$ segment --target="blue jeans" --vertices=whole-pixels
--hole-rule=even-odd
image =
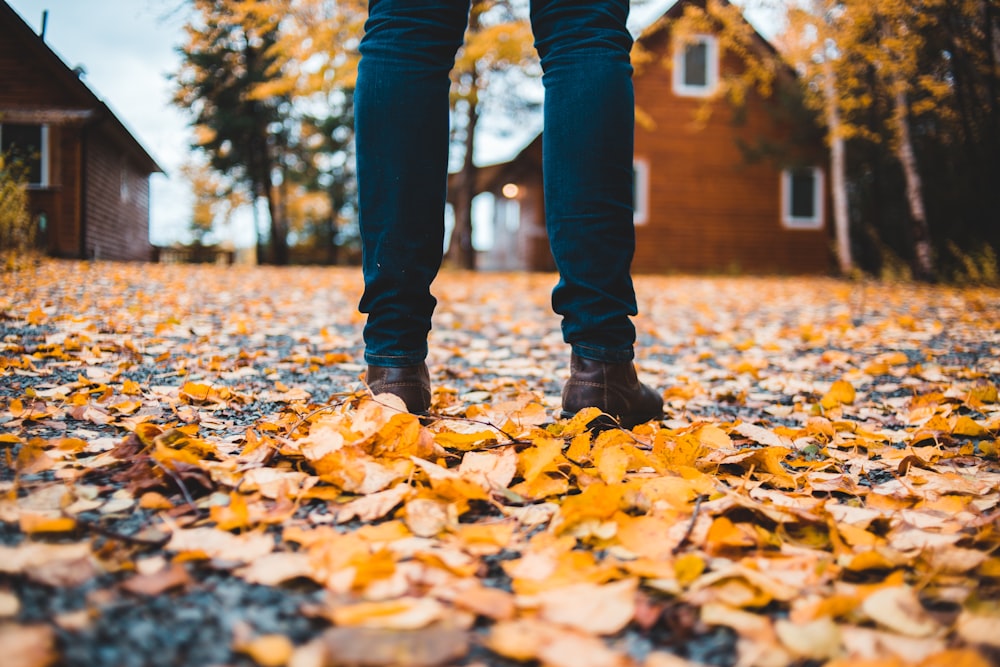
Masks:
[[[467,25],[470,0],[370,0],[355,94],[357,165],[365,289],[359,309],[369,316],[364,330],[366,363],[399,367],[420,364],[427,356],[427,338],[436,301],[429,290],[442,262],[449,140],[449,74]],[[531,24],[543,70],[544,102],[543,165],[546,226],[560,279],[552,294],[552,307],[562,318],[563,337],[577,355],[598,361],[621,362],[632,360],[635,330],[630,318],[638,312],[630,271],[635,242],[632,210],[634,101],[629,54],[633,40],[627,30],[628,0],[531,0]]]

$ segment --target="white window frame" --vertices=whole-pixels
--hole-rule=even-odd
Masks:
[[[634,158],[633,163],[633,170],[635,181],[633,186],[635,195],[633,203],[633,223],[638,226],[647,224],[649,217],[649,163],[647,159],[643,158]]]
[[[719,79],[719,50],[717,37],[709,34],[696,34],[684,39],[680,39],[675,46],[673,62],[673,89],[675,94],[686,97],[707,97],[715,93],[718,87]],[[686,68],[686,47],[701,43],[706,44],[706,82],[705,86],[688,84],[683,80]]]
[[[39,183],[28,183],[28,189],[40,189],[49,187],[50,183],[50,162],[49,157],[50,153],[49,146],[49,124],[40,124],[41,148],[40,165]],[[3,123],[0,123],[0,139],[2,139],[3,127]]]
[[[809,217],[798,217],[792,215],[792,169],[783,169],[781,175],[781,209],[783,226],[790,229],[815,230],[823,228],[824,224],[824,170],[818,167],[797,168],[793,171],[807,170],[812,172],[815,186],[813,192],[813,207],[814,215]]]

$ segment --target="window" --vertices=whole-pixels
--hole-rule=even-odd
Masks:
[[[44,125],[36,125],[8,123],[0,125],[0,151],[5,155],[10,155],[23,161],[28,166],[28,184],[34,186],[43,187],[49,185],[48,162],[48,127]]]
[[[823,225],[823,171],[818,168],[795,168],[782,171],[782,222],[786,227],[800,229],[820,229]]]
[[[647,161],[643,159],[635,159],[633,163],[633,221],[635,225],[643,225],[648,221],[649,215],[649,166]]]
[[[710,35],[697,35],[679,44],[675,52],[673,72],[673,88],[677,95],[703,97],[714,93],[718,82],[718,44],[716,38]]]
[[[123,159],[121,163],[120,172],[120,198],[122,202],[128,202],[130,193],[129,186],[129,177],[130,175],[127,162]]]

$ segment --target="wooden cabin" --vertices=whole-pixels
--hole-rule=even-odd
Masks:
[[[670,22],[697,0],[680,0],[637,38],[638,46],[648,57],[634,74],[636,100],[634,220],[637,240],[634,273],[711,272],[799,274],[831,272],[834,264],[826,172],[827,154],[821,135],[802,113],[795,122],[786,102],[750,93],[742,107],[736,108],[715,94],[722,77],[742,71],[742,59],[722,52],[717,34],[698,34],[682,43],[671,40]],[[483,167],[477,176],[478,192],[493,195],[493,247],[481,255],[481,268],[548,271],[554,268],[545,233],[541,165],[541,134],[509,162]],[[771,45],[754,32],[764,57],[780,58]],[[794,73],[781,64],[781,76],[794,86]]]
[[[120,260],[150,260],[153,251],[149,239],[150,194],[149,175],[163,170],[111,110],[45,42],[6,2],[0,0],[0,151],[16,153],[29,164],[29,211],[39,226],[39,242],[45,252],[54,257]]]

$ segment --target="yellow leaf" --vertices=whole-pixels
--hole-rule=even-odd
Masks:
[[[294,651],[294,646],[289,638],[283,635],[271,634],[257,637],[244,644],[234,647],[239,651],[244,653],[262,667],[281,667],[288,663]]]
[[[40,307],[36,306],[33,310],[30,311],[26,317],[26,320],[30,325],[35,326],[42,324],[47,321],[48,318],[46,314]]]
[[[414,629],[426,627],[444,617],[446,611],[442,604],[429,597],[406,597],[398,599],[380,602],[366,602],[336,607],[330,615],[335,624],[342,626],[356,626],[391,629]]]
[[[582,433],[573,437],[570,445],[564,455],[568,460],[579,465],[583,465],[590,462],[591,444],[591,438],[589,433]]]
[[[711,424],[698,427],[693,432],[699,443],[712,449],[727,449],[732,447],[732,441],[729,435],[719,427]]]
[[[624,479],[629,467],[630,456],[622,445],[615,445],[597,450],[594,455],[595,464],[602,479],[609,484],[618,484]]]
[[[715,552],[729,548],[738,548],[754,546],[756,542],[755,536],[751,530],[741,527],[722,515],[713,521],[707,533],[705,546],[706,550]]]
[[[854,403],[856,395],[854,387],[847,380],[837,380],[833,384],[828,392],[824,395],[820,401],[820,405],[825,409],[830,409],[842,405],[849,405]]]
[[[654,559],[665,559],[670,557],[673,549],[678,545],[681,536],[671,529],[675,523],[655,516],[644,515],[635,517],[620,512],[615,515],[614,519],[618,526],[615,538],[618,542],[632,553],[638,556]]]
[[[538,500],[554,496],[559,496],[565,494],[569,489],[569,480],[561,476],[554,476],[544,475],[538,477],[530,482],[524,481],[510,487],[510,491],[532,500]]]
[[[562,505],[557,525],[560,531],[565,531],[573,527],[580,522],[588,519],[605,520],[611,518],[620,508],[625,490],[622,485],[606,485],[602,483],[596,483],[589,486],[580,494],[566,498]]]
[[[390,577],[396,572],[396,556],[386,548],[371,554],[358,554],[348,562],[355,568],[354,588],[363,588],[372,582]]]
[[[121,391],[123,395],[140,395],[142,392],[140,384],[132,380],[126,379],[123,383]]]
[[[688,553],[679,557],[674,564],[674,570],[677,581],[683,586],[691,585],[705,570],[706,564],[703,558],[696,554]]]
[[[19,526],[21,531],[28,534],[47,533],[55,533],[70,532],[76,529],[76,522],[74,518],[61,516],[53,516],[42,514],[22,512],[19,518]]]
[[[479,545],[484,545],[500,547],[505,547],[509,545],[513,536],[516,527],[514,523],[507,521],[488,524],[460,524],[452,530],[466,547],[475,547]]]
[[[203,403],[208,401],[213,391],[211,386],[202,383],[190,382],[186,382],[182,387],[179,394],[182,400],[189,403]]]
[[[229,495],[229,503],[225,505],[214,505],[210,507],[210,518],[215,522],[220,530],[237,530],[249,527],[249,512],[247,503],[243,494],[232,491]]]
[[[601,410],[595,407],[589,407],[581,410],[564,426],[561,432],[563,436],[575,436],[588,430],[588,425],[602,414]]]
[[[562,441],[554,438],[539,438],[532,442],[534,446],[525,450],[519,455],[518,468],[525,482],[532,482],[545,472],[556,470],[565,460],[562,454]]]
[[[460,433],[449,431],[443,431],[434,434],[434,442],[447,449],[452,449],[462,451],[472,451],[481,447],[485,444],[490,444],[496,442],[496,434],[492,431],[484,431],[486,430],[473,433]]]
[[[919,663],[917,667],[991,667],[991,663],[981,654],[971,649],[952,649],[936,653],[928,657]]]
[[[988,430],[971,418],[966,415],[962,415],[957,417],[953,418],[951,428],[951,433],[955,435],[974,437],[984,437],[989,434]]]

